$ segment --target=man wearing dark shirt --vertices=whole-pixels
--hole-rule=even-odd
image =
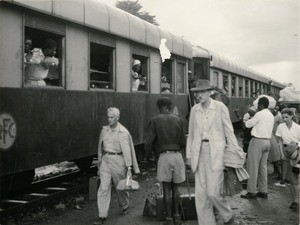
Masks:
[[[185,180],[185,167],[182,154],[182,151],[185,147],[186,142],[184,128],[183,119],[171,113],[172,101],[168,98],[164,97],[157,100],[157,105],[160,111],[159,115],[153,118],[150,122],[145,147],[148,156],[151,152],[154,143],[156,145],[159,156],[157,168],[157,177],[158,181],[162,182],[163,186],[164,202],[166,210],[166,221],[163,225],[173,225],[171,224],[179,225],[181,224],[179,210],[180,195],[178,189],[179,184]],[[172,216],[172,207],[174,210]]]

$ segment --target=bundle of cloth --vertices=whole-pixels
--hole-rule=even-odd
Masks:
[[[289,85],[279,92],[280,97],[279,101],[299,101],[300,103],[300,91],[298,91],[291,85],[293,84],[289,84]]]

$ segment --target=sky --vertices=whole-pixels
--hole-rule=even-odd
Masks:
[[[204,47],[230,59],[242,64],[275,80],[284,83],[292,83],[297,90],[300,90],[300,44],[299,40],[300,34],[300,0],[138,0],[143,7],[141,11],[146,11],[155,16],[158,23],[161,28],[169,31],[174,34],[181,36],[188,40],[194,45]],[[99,0],[109,5],[114,6],[117,0]]]

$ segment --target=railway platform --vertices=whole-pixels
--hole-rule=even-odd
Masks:
[[[289,187],[284,188],[274,186],[275,181],[272,174],[269,177],[269,192],[268,199],[249,200],[240,198],[240,194],[237,194],[232,197],[226,197],[229,199],[232,209],[237,215],[236,220],[237,224],[254,225],[264,224],[265,225],[294,225],[299,224],[299,218],[298,213],[289,209],[289,207],[291,200]],[[155,189],[156,178],[155,177],[156,173],[155,169],[142,169],[142,173],[137,179],[141,187],[141,191],[132,192],[131,197],[130,213],[126,215],[122,215],[121,211],[118,206],[118,202],[116,197],[116,193],[112,191],[112,199],[108,218],[105,224],[110,225],[159,225],[163,223],[152,217],[146,217],[142,216],[145,200],[148,194]],[[41,212],[36,212],[36,215],[24,222],[21,221],[17,224],[27,225],[31,224],[42,225],[57,225],[61,224],[74,225],[90,225],[97,220],[97,204],[95,200],[89,200],[89,194],[88,191],[83,195],[84,200],[80,203],[80,207],[55,207],[44,210]],[[197,225],[197,221],[184,221],[184,225]],[[187,190],[185,186],[181,186],[181,191],[186,192]],[[8,221],[7,225],[16,224],[12,221]],[[193,186],[193,182],[189,185]]]

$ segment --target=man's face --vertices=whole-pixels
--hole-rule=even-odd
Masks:
[[[32,47],[32,41],[30,39],[26,39],[25,42],[25,53],[29,53]]]
[[[210,97],[211,92],[210,90],[206,90],[204,91],[199,91],[194,93],[195,98],[197,99],[199,103],[203,103],[207,101]]]
[[[111,126],[111,127],[116,125],[118,122],[119,118],[115,113],[109,112],[108,111],[107,118],[109,126]]]

